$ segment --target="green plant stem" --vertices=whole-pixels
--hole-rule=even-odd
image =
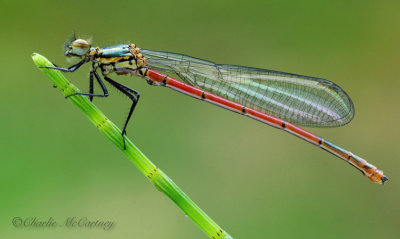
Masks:
[[[127,137],[126,140],[126,150],[123,146],[123,142],[120,129],[113,123],[91,102],[85,96],[77,95],[68,98],[73,104],[79,108],[100,131],[124,153],[131,161],[154,185],[157,189],[165,194],[190,218],[211,238],[233,238],[224,231],[203,211],[163,172],[152,163]],[[53,64],[40,54],[34,53],[32,56],[33,61],[39,68],[64,95],[67,96],[79,92],[78,88],[70,83],[58,70],[43,68],[39,67],[54,66]]]

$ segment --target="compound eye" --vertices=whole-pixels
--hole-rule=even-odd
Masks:
[[[76,39],[78,40],[74,40],[71,44],[72,50],[73,53],[78,55],[82,55],[86,54],[89,50],[90,49],[90,45],[86,40],[80,39]]]

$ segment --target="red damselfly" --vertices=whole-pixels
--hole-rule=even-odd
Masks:
[[[332,127],[341,126],[351,121],[354,116],[354,106],[349,96],[335,83],[319,78],[262,69],[240,66],[219,64],[181,54],[141,49],[134,44],[122,44],[103,48],[93,47],[88,41],[74,38],[66,44],[65,55],[69,57],[78,57],[82,60],[68,68],[54,67],[46,67],[72,73],[85,63],[91,62],[92,66],[89,79],[89,93],[78,93],[68,96],[79,95],[87,95],[91,101],[95,97],[108,97],[108,91],[97,71],[101,71],[104,80],[130,98],[133,102],[123,128],[122,135],[125,144],[126,129],[133,111],[139,99],[140,95],[137,91],[113,80],[108,76],[112,73],[142,77],[151,85],[158,85],[170,88],[190,96],[247,116],[279,129],[283,130],[317,146],[344,160],[359,170],[374,183],[382,184],[389,179],[380,170],[362,158],[322,138],[295,125],[315,127]],[[93,89],[94,77],[101,88],[104,94],[95,94]],[[180,80],[174,78],[170,75],[176,75]]]

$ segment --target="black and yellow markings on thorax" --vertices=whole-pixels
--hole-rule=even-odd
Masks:
[[[96,60],[101,64],[109,64],[123,62],[135,61],[134,56],[123,56],[119,57],[98,57]]]
[[[137,71],[139,69],[146,66],[147,60],[140,52],[140,48],[136,48],[136,44],[130,44],[108,48],[97,48],[91,51],[89,55],[93,60],[96,63],[103,69],[103,73],[108,74],[114,72],[118,74],[130,74]]]

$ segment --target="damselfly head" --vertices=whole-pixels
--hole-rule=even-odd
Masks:
[[[75,40],[74,40],[70,43],[65,46],[66,49],[65,54],[68,57],[74,56],[79,57],[83,56],[89,51],[91,46],[89,42],[85,40],[81,39],[77,39]]]

